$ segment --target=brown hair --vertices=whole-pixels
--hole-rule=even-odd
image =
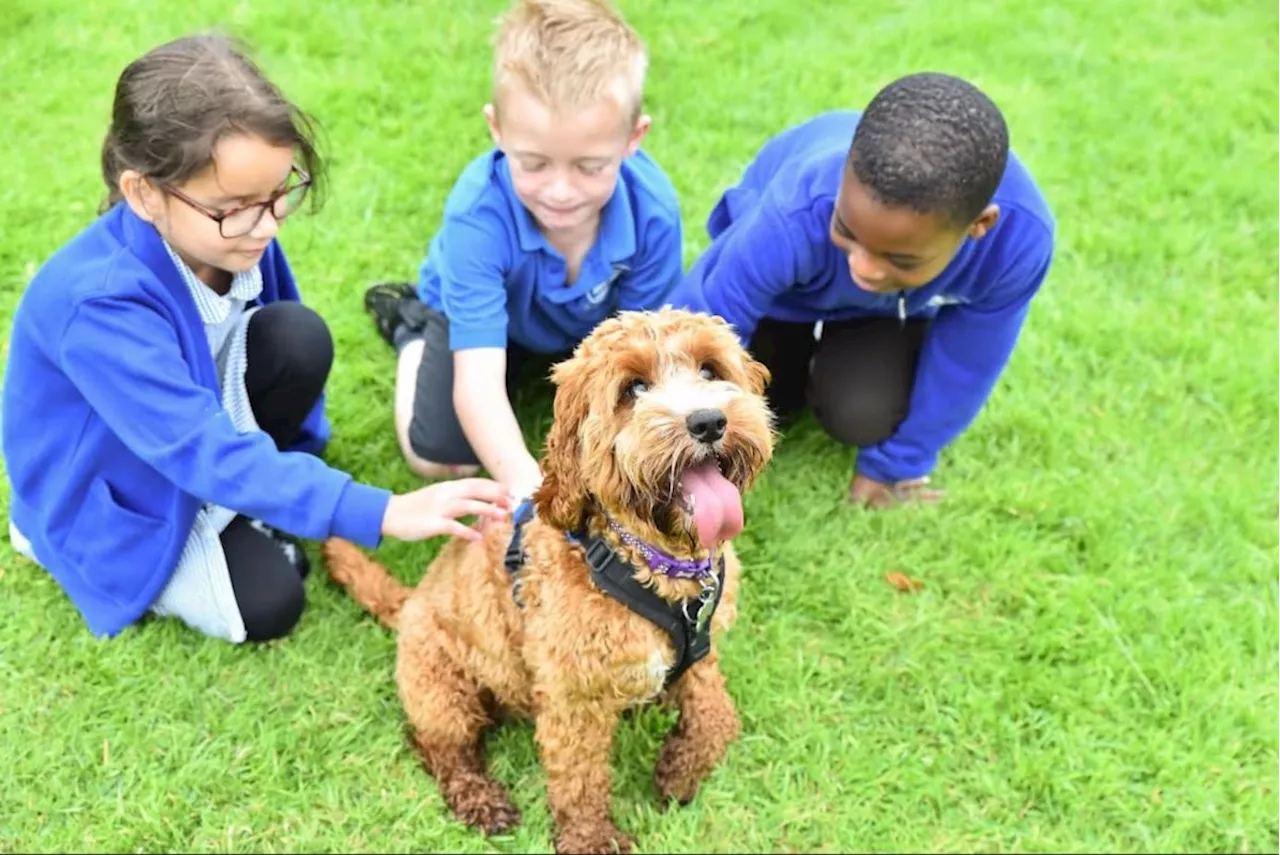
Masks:
[[[316,146],[316,122],[277,90],[250,58],[242,45],[221,33],[205,33],[177,39],[157,47],[130,63],[119,77],[115,91],[111,123],[102,146],[102,170],[108,193],[102,211],[123,199],[119,184],[120,175],[130,168],[160,184],[181,184],[211,164],[215,147],[226,135],[238,133],[258,135],[271,144],[293,146],[313,182],[311,199],[318,206],[325,168]]]

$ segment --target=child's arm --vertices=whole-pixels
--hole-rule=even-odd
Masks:
[[[529,495],[542,479],[539,466],[527,447],[509,399],[506,387],[506,349],[486,347],[462,350],[454,353],[454,378],[453,401],[460,424],[477,457],[487,472],[513,495],[522,498]]]
[[[719,236],[697,260],[671,294],[669,300],[674,306],[721,316],[733,326],[744,346],[748,345],[758,323],[778,295],[796,285],[812,278],[816,254],[812,246],[827,239],[827,224],[810,209],[789,213],[782,212],[773,200],[767,197]]]
[[[320,540],[336,535],[369,546],[378,545],[391,492],[355,482],[348,474],[332,468],[310,454],[279,454],[273,441],[263,432],[239,433],[215,393],[193,381],[170,319],[145,305],[130,299],[103,297],[80,303],[55,346],[60,366],[105,424],[127,448],[184,492],[306,538]]]
[[[453,404],[465,436],[485,470],[513,494],[523,497],[541,480],[537,464],[527,448],[507,394],[505,378],[508,316],[505,276],[514,263],[510,247],[512,242],[503,222],[489,211],[483,210],[465,214],[447,215],[442,227],[437,263],[442,283],[442,297],[449,324],[449,339],[454,361]]]
[[[992,288],[986,300],[979,304],[944,307],[932,324],[922,347],[907,416],[892,435],[873,446],[859,450],[857,472],[878,482],[890,484],[928,476],[936,464],[939,453],[971,424],[981,409],[1009,359],[1029,311],[1030,303],[1047,275],[1053,256],[1052,236],[1036,224],[1037,233],[1030,237],[1017,260]]]

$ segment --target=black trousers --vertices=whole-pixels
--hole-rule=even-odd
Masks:
[[[758,326],[748,349],[771,370],[772,377],[766,397],[783,424],[808,406],[823,429],[841,443],[855,447],[870,446],[892,434],[907,414],[920,350],[929,322],[908,320],[904,325],[897,317],[856,319],[838,322],[824,322],[820,341],[814,341],[814,324],[795,324],[765,318]]]
[[[296,302],[276,302],[262,308],[248,321],[246,387],[254,417],[282,451],[294,442],[304,421],[322,393],[333,362],[334,350],[330,330],[316,312]],[[221,538],[234,595],[250,641],[266,641],[286,636],[299,621],[305,604],[303,581],[296,565],[287,556],[280,541],[239,515],[224,529]]]
[[[423,305],[424,325],[420,333],[425,345],[416,378],[413,412],[408,431],[410,445],[415,454],[424,460],[447,465],[480,465],[465,435],[453,404],[454,381],[453,354],[449,347],[449,321],[445,316]],[[532,352],[509,340],[506,351],[506,385],[508,397],[513,399],[516,388],[528,371],[536,371],[545,378],[554,363],[568,357],[572,353],[542,354]]]

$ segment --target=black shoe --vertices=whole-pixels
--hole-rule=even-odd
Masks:
[[[414,331],[421,329],[425,322],[425,307],[418,297],[415,287],[409,283],[377,283],[366,290],[364,297],[364,309],[371,315],[380,336],[394,348],[397,344],[397,332],[403,325]]]

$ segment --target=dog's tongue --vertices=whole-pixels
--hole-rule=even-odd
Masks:
[[[682,489],[692,502],[694,523],[703,548],[711,548],[720,542],[737,536],[744,528],[744,518],[741,496],[737,488],[722,475],[714,462],[687,469],[682,479]]]

